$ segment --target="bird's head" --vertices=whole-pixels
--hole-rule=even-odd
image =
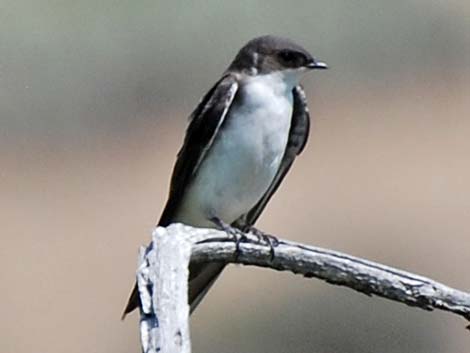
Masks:
[[[325,63],[316,59],[305,49],[291,40],[285,38],[269,35],[253,38],[241,48],[234,60],[229,67],[229,71],[241,72],[250,75],[269,74],[275,72],[283,72],[281,71],[300,73],[314,69],[327,69],[328,67]]]

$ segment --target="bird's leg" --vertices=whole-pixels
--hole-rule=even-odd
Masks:
[[[263,241],[270,247],[270,260],[273,261],[275,256],[275,249],[273,249],[279,245],[279,240],[278,238],[274,236],[264,232],[258,229],[253,226],[249,226],[248,231],[251,235],[252,234],[257,237],[260,242]]]
[[[228,234],[233,236],[236,244],[235,255],[235,260],[237,260],[240,253],[240,243],[247,240],[247,238],[244,232],[243,232],[239,229],[232,226],[226,223],[219,218],[217,217],[213,217],[209,219],[209,220],[215,224],[219,229],[227,233]]]

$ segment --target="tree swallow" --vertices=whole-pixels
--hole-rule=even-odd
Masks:
[[[238,53],[224,74],[206,94],[191,115],[183,145],[178,155],[172,176],[169,197],[158,225],[163,226],[178,222],[197,227],[215,228],[214,218],[246,232],[251,229],[291,166],[296,156],[301,153],[307,141],[310,122],[305,93],[299,82],[302,74],[313,69],[326,69],[328,65],[315,59],[309,52],[289,39],[269,35],[251,39]],[[192,312],[224,268],[225,264],[213,263],[190,267],[189,302]],[[139,295],[135,286],[124,312],[124,316],[139,306]]]

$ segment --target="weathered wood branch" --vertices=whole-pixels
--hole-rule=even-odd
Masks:
[[[255,235],[247,234],[247,240],[240,243],[238,255],[236,255],[236,242],[233,236],[217,230],[194,228],[178,224],[163,228],[157,228],[154,232],[152,244],[149,249],[141,254],[141,265],[138,272],[138,281],[143,307],[141,313],[141,330],[142,344],[144,352],[190,352],[189,331],[188,327],[189,309],[187,301],[188,262],[221,262],[260,266],[282,271],[288,271],[308,277],[315,277],[333,284],[346,286],[368,295],[375,295],[427,310],[439,309],[451,312],[461,316],[470,321],[470,293],[457,290],[440,283],[424,277],[335,251],[301,244],[280,239],[272,257],[270,246],[259,241]]]

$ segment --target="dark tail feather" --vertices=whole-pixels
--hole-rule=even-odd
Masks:
[[[139,292],[138,291],[137,284],[135,284],[132,291],[125,309],[121,317],[121,320],[124,320],[127,314],[131,312],[137,308],[141,305],[140,300]]]
[[[191,273],[189,285],[188,301],[190,305],[190,312],[192,313],[201,301],[222,271],[226,264],[216,263],[209,263],[211,264],[206,264],[195,267],[192,266],[190,270]],[[128,314],[140,306],[140,298],[137,286],[135,283],[132,291],[125,309],[122,315],[121,319],[124,320],[127,314]]]
[[[191,273],[190,277],[189,286],[188,301],[190,305],[190,314],[194,311],[220,274],[226,265],[222,263],[208,263],[210,264],[198,265],[197,267],[193,266],[190,267],[190,271]]]

